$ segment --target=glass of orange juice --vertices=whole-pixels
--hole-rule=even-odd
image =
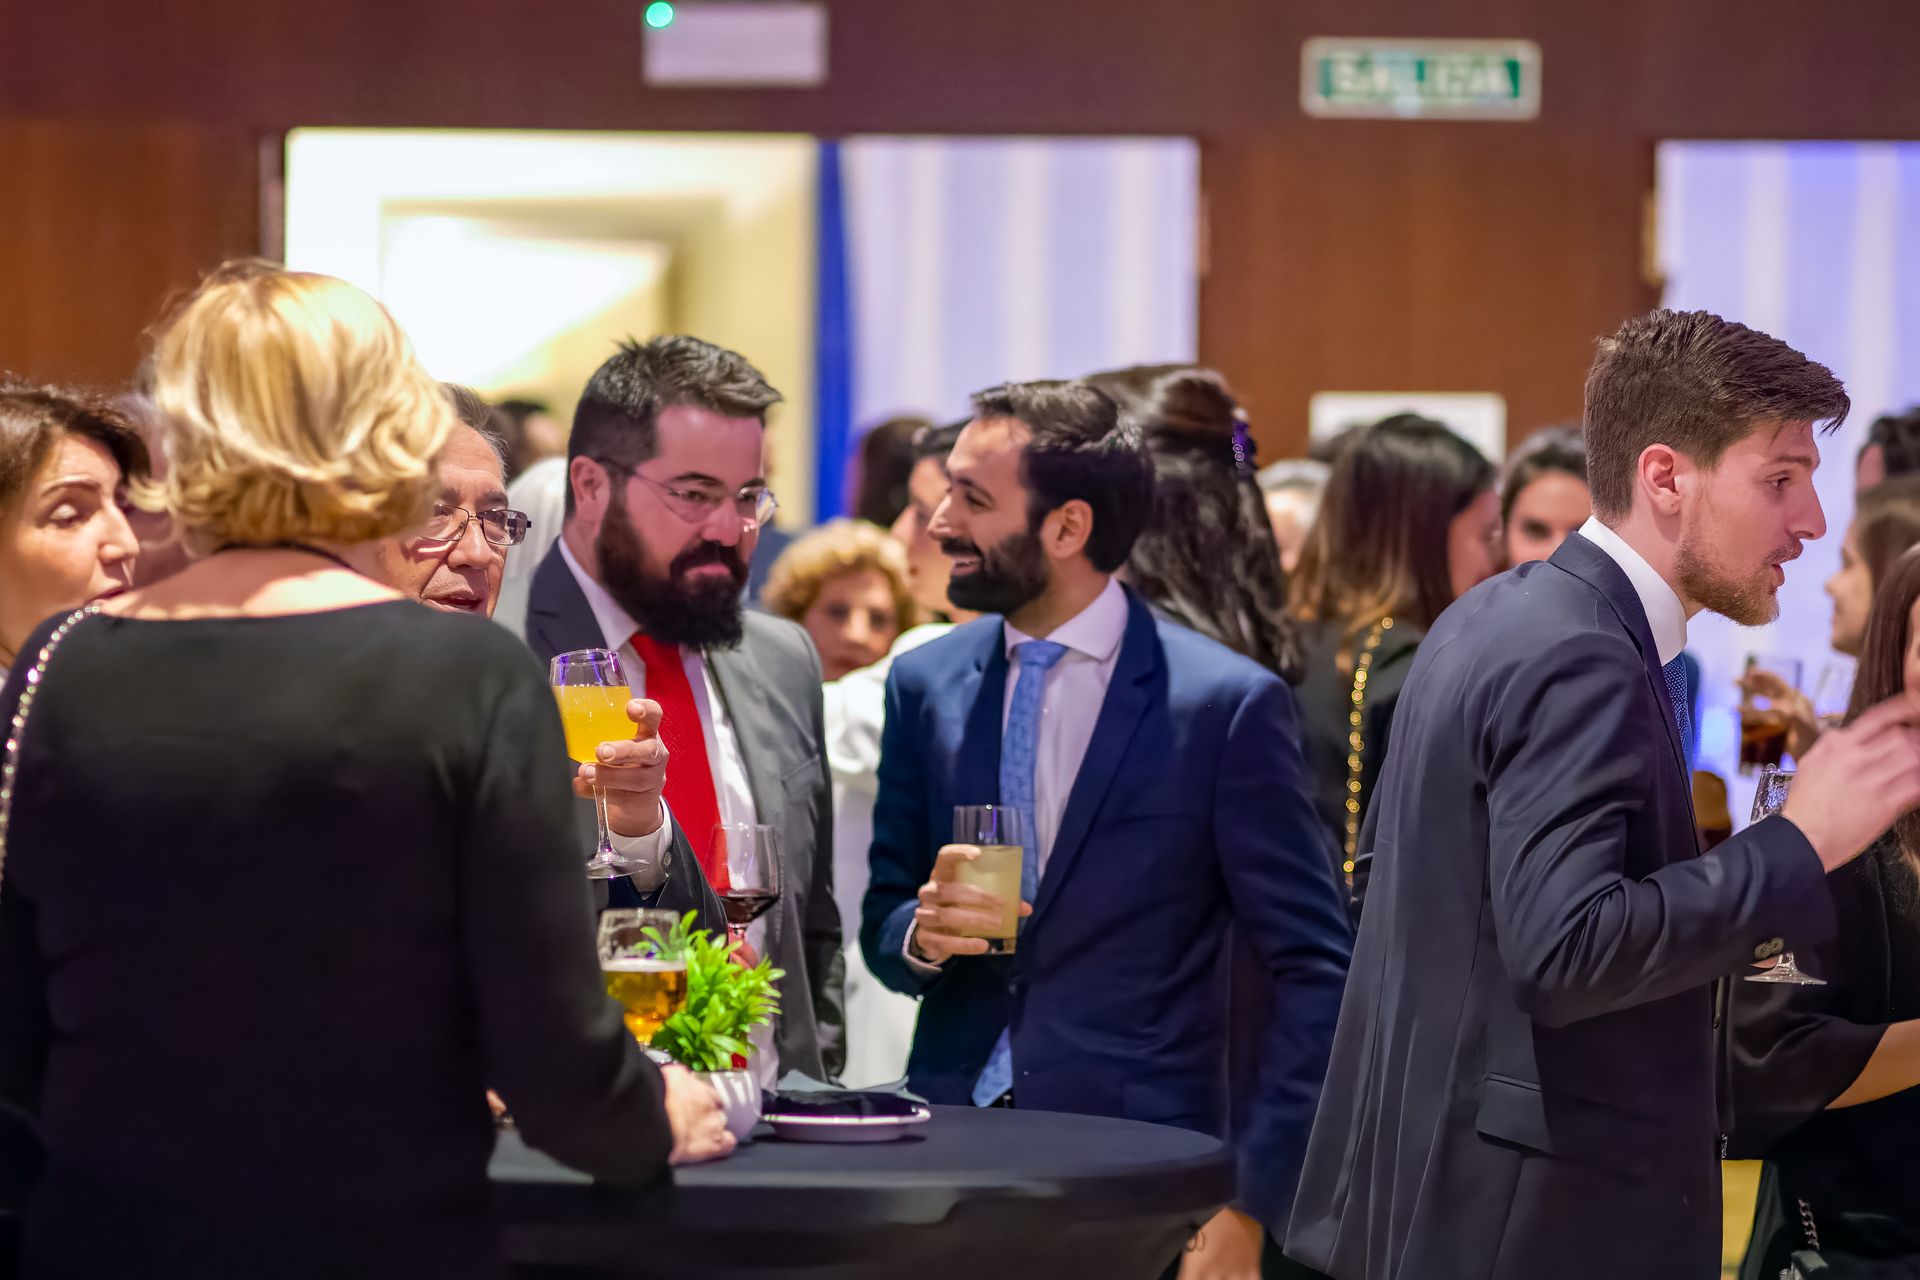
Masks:
[[[630,739],[635,729],[625,710],[632,693],[616,652],[606,649],[586,649],[557,654],[550,661],[550,679],[559,709],[569,756],[580,764],[595,764],[600,743]],[[598,848],[586,866],[591,878],[614,878],[629,874],[638,864],[613,850],[604,793],[598,783],[593,787],[598,830]]]

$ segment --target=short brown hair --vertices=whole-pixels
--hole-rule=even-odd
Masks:
[[[149,475],[150,459],[147,447],[135,425],[116,407],[86,395],[55,387],[31,385],[0,378],[0,512],[11,511],[62,435],[75,435],[96,441],[110,453],[126,480],[138,487]]]
[[[1153,486],[1153,465],[1138,425],[1108,392],[1083,381],[1047,381],[1002,384],[973,394],[974,420],[1013,419],[1026,426],[1028,437],[1021,449],[1020,473],[1028,494],[1028,531],[1036,534],[1048,513],[1074,500],[1086,502],[1094,518],[1083,552],[1095,570],[1110,575],[1124,565],[1147,520]]]
[[[581,456],[632,468],[656,456],[658,414],[668,407],[691,406],[732,418],[754,418],[764,424],[767,411],[783,398],[754,366],[740,354],[688,335],[657,336],[644,343],[629,339],[591,377],[576,408],[567,454],[569,462]],[[570,516],[575,506],[571,483],[567,486],[565,509]]]
[[[1811,422],[1831,429],[1843,421],[1851,405],[1844,387],[1831,371],[1773,337],[1704,311],[1678,312],[1662,309],[1628,321],[1611,337],[1602,339],[1586,382],[1584,428],[1588,457],[1588,481],[1595,513],[1603,518],[1621,518],[1631,510],[1637,461],[1648,446],[1664,443],[1708,468],[1759,423]]]
[[[761,594],[762,604],[769,613],[797,622],[807,613],[828,581],[852,573],[877,570],[887,578],[901,632],[917,624],[919,612],[908,587],[906,558],[903,548],[878,527],[860,520],[837,519],[796,539],[777,557]]]

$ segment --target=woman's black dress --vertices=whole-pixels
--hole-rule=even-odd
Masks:
[[[495,1271],[485,1170],[493,1139],[485,1088],[506,1095],[528,1141],[599,1177],[638,1182],[661,1172],[670,1142],[659,1081],[604,994],[593,946],[590,889],[577,860],[566,756],[553,699],[534,660],[507,631],[401,602],[284,617],[159,622],[98,616],[76,626],[54,657],[27,726],[0,898],[0,1100],[37,1117],[47,1156],[24,1222],[29,1276],[473,1276]],[[9,719],[41,630],[25,651],[0,703]]]
[[[1796,948],[1796,961],[1810,974],[1828,980],[1826,987],[1733,982],[1735,1154],[1766,1155],[1772,1165],[1744,1274],[1774,1280],[1790,1253],[1805,1246],[1798,1201],[1807,1200],[1825,1251],[1851,1258],[1905,1261],[1911,1269],[1894,1269],[1884,1274],[1920,1276],[1920,1090],[1909,1090],[1854,1107],[1826,1109],[1858,1077],[1890,1023],[1920,1018],[1920,874],[1891,840],[1884,840],[1829,878],[1840,925],[1837,938],[1826,946]]]

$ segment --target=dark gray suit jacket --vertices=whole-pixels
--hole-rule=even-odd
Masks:
[[[838,1075],[844,1060],[843,960],[839,919],[832,889],[832,816],[829,774],[825,757],[820,663],[807,634],[794,624],[748,610],[745,639],[737,649],[713,651],[708,660],[740,747],[759,822],[778,826],[782,837],[781,898],[768,917],[768,954],[787,975],[775,1041],[783,1072],[797,1069],[822,1080]],[[555,544],[536,571],[529,594],[526,641],[543,658],[582,647],[618,647],[628,638],[603,636],[590,606]],[[701,912],[704,927],[725,928],[720,906],[676,824],[670,878],[658,905]]]
[[[1613,1280],[1624,1275],[1703,1280],[1718,1276],[1721,1228],[1718,1160],[1725,1123],[1723,980],[1789,939],[1806,946],[1832,935],[1836,916],[1820,863],[1801,833],[1783,818],[1768,819],[1705,855],[1698,854],[1687,769],[1646,614],[1625,573],[1599,548],[1575,534],[1548,563],[1528,564],[1477,588],[1448,609],[1422,644],[1398,707],[1392,746],[1361,843],[1372,854],[1364,918],[1285,1251],[1341,1280]]]

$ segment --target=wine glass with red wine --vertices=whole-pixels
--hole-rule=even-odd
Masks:
[[[724,883],[714,885],[727,919],[729,937],[744,944],[748,926],[775,905],[779,897],[779,832],[775,826],[760,824],[722,823],[715,826],[711,840],[717,865],[723,858],[726,871]]]

